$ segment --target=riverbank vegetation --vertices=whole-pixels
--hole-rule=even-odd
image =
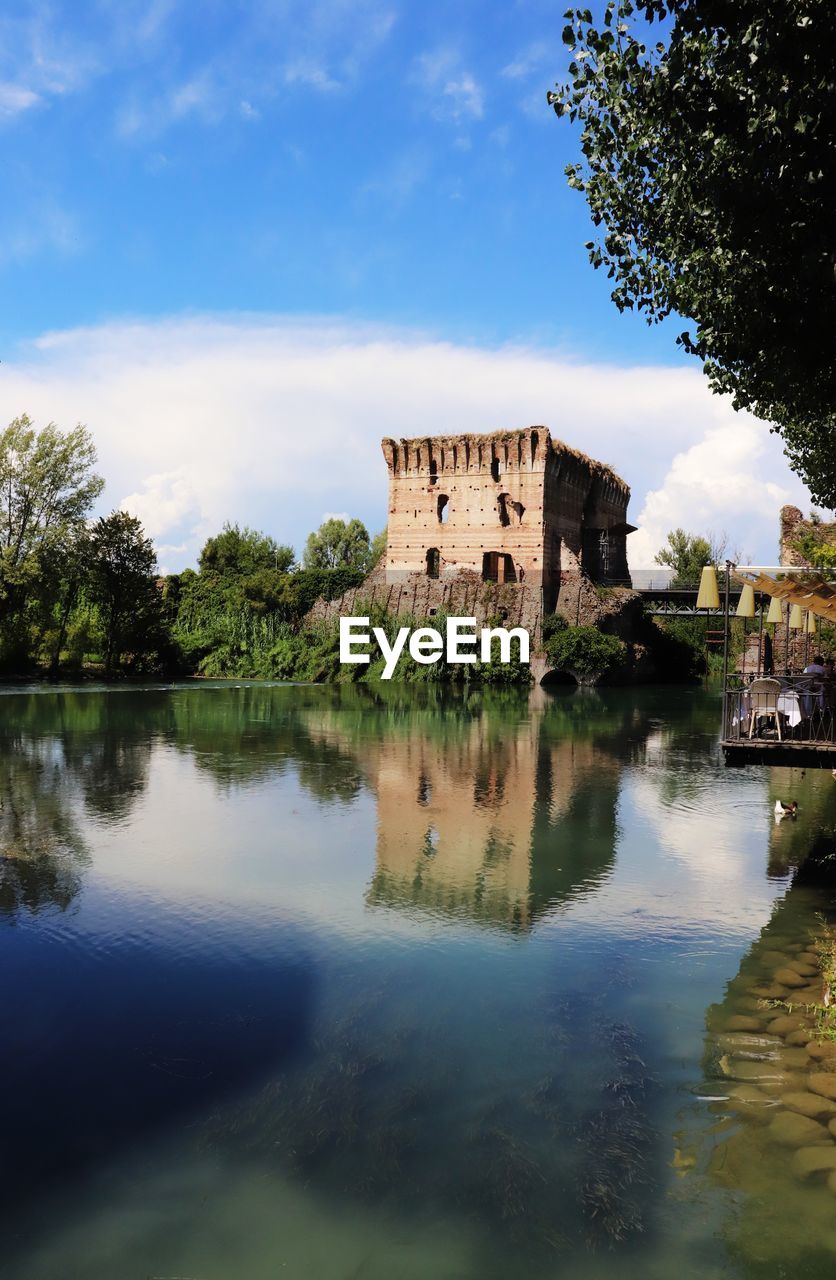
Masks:
[[[228,524],[203,544],[196,569],[161,575],[154,546],[136,517],[119,510],[92,521],[90,513],[102,490],[92,438],[83,426],[64,434],[52,425],[40,431],[24,416],[0,433],[0,675],[26,678],[63,675],[104,677],[187,676],[350,682],[378,681],[383,658],[364,665],[340,665],[337,620],[312,623],[309,612],[318,600],[332,601],[363,582],[385,550],[385,530],[372,539],[360,521],[329,518],[307,538],[301,566],[296,563],[294,549],[259,531]],[[699,619],[657,623],[638,612],[629,624],[629,639],[619,634],[616,616],[598,625],[571,626],[558,614],[545,619],[542,649],[552,669],[579,683],[617,683],[632,679],[695,680],[707,673],[706,621]],[[530,683],[530,673],[513,648],[511,662],[422,665],[405,655],[398,664],[398,681],[427,684],[446,682],[469,686]],[[430,624],[443,630],[446,618],[397,617],[361,599],[352,608],[392,638],[400,627]],[[712,550],[713,543],[674,531],[667,549],[680,555],[685,572]],[[499,616],[487,624],[504,625]]]

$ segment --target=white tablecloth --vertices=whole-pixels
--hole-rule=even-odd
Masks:
[[[822,705],[823,697],[822,693],[800,692],[786,688],[777,695],[777,709],[789,727],[795,727],[810,716],[817,701]],[[751,701],[749,692],[745,690],[740,695],[739,704],[733,719],[735,725],[741,722],[748,724],[749,715],[751,710]],[[764,709],[771,704],[771,695],[756,695],[756,715],[769,713]]]

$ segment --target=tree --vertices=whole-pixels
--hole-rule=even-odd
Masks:
[[[590,261],[613,279],[612,299],[619,309],[639,308],[651,323],[674,313],[693,322],[677,341],[701,360],[713,391],[731,393],[735,408],[750,410],[781,433],[789,460],[822,505],[836,507],[836,253],[834,135],[836,124],[836,63],[832,49],[832,6],[825,0],[608,0],[601,25],[594,24],[589,9],[568,10],[563,39],[572,52],[569,83],[547,97],[558,114],[580,122],[583,162],[567,166],[569,185],[585,195],[600,239],[587,243]],[[651,39],[657,21],[661,39]]]
[[[368,531],[361,521],[355,518],[347,522],[338,518],[329,518],[316,531],[308,536],[304,553],[304,568],[309,569],[329,569],[344,568],[366,570],[369,563],[371,549]]]
[[[385,526],[381,531],[377,533],[371,541],[370,550],[367,567],[369,571],[374,568],[385,555],[387,550],[388,542],[388,530]]]
[[[278,543],[270,536],[247,527],[240,528],[237,523],[233,525],[226,522],[220,534],[208,539],[200,553],[199,564],[201,572],[214,573],[223,576],[249,576],[263,570],[287,572],[292,568],[295,560],[295,553],[292,547]]]
[[[42,602],[48,587],[53,587],[68,553],[83,532],[88,511],[103,488],[103,481],[93,470],[97,456],[88,430],[80,425],[64,434],[52,423],[38,431],[26,414],[14,420],[0,435],[0,628],[14,630],[19,640],[23,632],[22,615]]]
[[[675,589],[693,588],[699,584],[702,568],[708,565],[719,565],[726,556],[726,540],[724,535],[718,539],[712,533],[706,537],[688,534],[680,527],[667,534],[667,545],[660,550],[655,557],[656,563],[674,568],[674,575],[671,581],[671,587]]]
[[[156,554],[151,540],[145,537],[140,520],[124,511],[114,511],[110,516],[100,518],[93,526],[90,536],[88,591],[91,599],[98,605],[102,623],[105,672],[109,675],[125,653],[130,651],[135,659],[158,643],[161,597],[156,584]]]

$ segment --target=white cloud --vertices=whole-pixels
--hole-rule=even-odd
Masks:
[[[359,516],[373,532],[386,522],[386,473],[380,450],[380,438],[546,424],[554,435],[613,465],[632,484],[633,567],[648,565],[670,526],[723,529],[755,559],[768,563],[775,554],[778,506],[785,500],[808,504],[804,488],[787,468],[776,436],[709,393],[698,369],[583,364],[558,352],[521,346],[493,349],[441,341],[424,335],[343,322],[232,315],[117,324],[50,334],[4,358],[0,395],[0,423],[26,411],[40,424],[55,419],[63,428],[84,420],[94,433],[107,486],[102,510],[121,503],[137,513],[160,541],[185,550],[168,562],[173,569],[194,561],[203,539],[228,520],[260,528],[299,549],[327,510]]]
[[[726,421],[709,426],[701,440],[675,455],[660,487],[648,493],[638,517],[639,529],[630,540],[631,562],[650,566],[669,529],[680,527],[695,533],[716,532],[741,527],[740,513],[746,513],[749,528],[762,526],[764,519],[773,520],[776,509],[790,501],[808,501],[798,481],[775,467],[775,442],[764,425],[751,417],[740,414],[732,424]],[[751,555],[754,548],[743,545],[740,550]],[[730,543],[731,550],[738,539],[732,537]],[[782,483],[775,482],[776,471]]]
[[[338,91],[341,87],[340,83],[329,74],[326,68],[309,58],[298,58],[284,67],[283,75],[284,83],[289,86],[299,85],[312,88],[319,92],[328,93]]]
[[[441,48],[416,58],[412,81],[422,89],[430,111],[435,119],[459,124],[482,118],[484,111],[482,90],[472,73],[462,66],[459,55],[452,49]]]
[[[0,119],[10,119],[33,107],[41,101],[40,95],[25,86],[7,82],[0,84]]]
[[[527,79],[536,71],[542,68],[555,53],[549,45],[542,41],[533,43],[517,54],[515,58],[501,69],[500,74],[503,78],[514,80]]]
[[[192,529],[198,519],[203,517],[198,497],[182,467],[177,471],[153,474],[145,479],[142,490],[123,497],[119,503],[120,508],[129,512],[140,519],[148,535],[155,539],[163,535],[169,535],[188,521]]]

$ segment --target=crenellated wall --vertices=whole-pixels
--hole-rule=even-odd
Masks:
[[[411,572],[427,573],[427,552],[438,550],[438,576],[443,579],[466,569],[482,577],[485,552],[511,557],[501,568],[500,581],[523,581],[539,587],[542,577],[542,533],[544,477],[547,447],[540,428],[527,431],[486,436],[468,435],[382,442],[389,473],[387,580],[392,583],[405,579]]]
[[[389,474],[388,544],[385,576],[389,585],[407,581],[414,574],[447,580],[464,571],[501,583],[521,583],[544,592],[551,609],[558,594],[561,573],[584,571],[592,577],[628,578],[626,554],[628,488],[612,470],[553,439],[546,427],[536,426],[522,430],[484,435],[466,434],[382,441]]]

